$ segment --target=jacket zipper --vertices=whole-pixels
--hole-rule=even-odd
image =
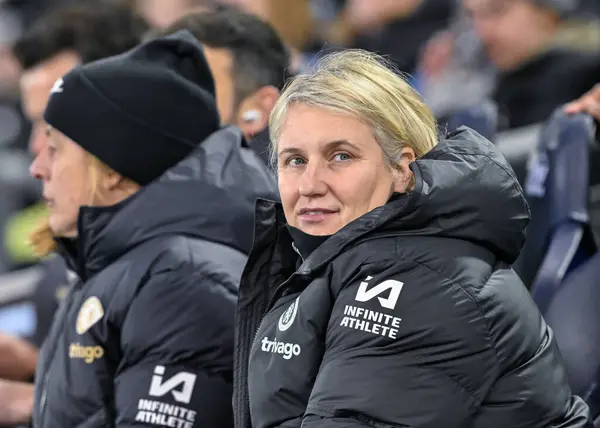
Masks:
[[[254,336],[252,340],[250,349],[254,348],[259,331],[266,316],[279,297],[282,291],[285,287],[292,279],[297,273],[294,273],[279,286],[277,288],[269,300],[266,308],[264,312],[261,316],[261,318],[255,331]],[[248,409],[250,409],[250,398],[248,393],[247,401]],[[293,246],[294,250],[299,254],[300,254],[294,244]]]
[[[281,291],[291,280],[297,273],[294,273],[279,286],[277,288],[269,300],[265,311],[262,315],[260,321],[256,330],[252,341],[251,346],[254,347],[258,333],[266,316],[278,298]],[[292,241],[292,247],[294,251],[298,254],[303,262],[305,261],[295,244]]]
[[[55,318],[55,321],[58,322],[59,329],[53,338],[54,342],[52,345],[52,349],[47,358],[41,389],[40,406],[38,417],[40,424],[40,428],[44,428],[45,414],[45,410],[47,402],[47,394],[48,384],[50,377],[50,370],[56,354],[61,333],[64,331],[64,322],[71,306],[76,285],[72,285],[69,293],[64,304],[64,310],[60,315],[60,319]]]
[[[291,280],[296,274],[294,273],[286,280],[279,286],[278,286],[273,295],[268,301],[266,309],[262,315],[255,332],[254,337],[252,341],[251,347],[254,347],[255,342],[265,317],[268,313],[279,297],[283,289]]]
[[[285,280],[282,284],[278,286],[268,302],[265,310],[261,316],[260,320],[254,334],[251,344],[250,349],[254,348],[259,331],[266,316],[278,298],[284,288],[292,279],[297,273],[293,273],[290,277]],[[299,255],[303,262],[304,260],[298,249],[294,243],[292,243],[292,248]],[[250,409],[250,398],[248,393],[247,398],[247,408]],[[249,364],[249,361],[246,363]]]

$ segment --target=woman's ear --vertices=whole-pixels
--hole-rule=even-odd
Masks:
[[[395,177],[394,191],[398,193],[406,193],[411,190],[414,185],[413,178],[413,174],[410,168],[410,163],[415,162],[416,156],[413,148],[409,147],[404,147],[401,152],[399,163],[395,167],[394,173]]]
[[[101,185],[104,190],[111,191],[115,189],[120,186],[125,179],[118,173],[111,169],[108,168],[104,171]]]

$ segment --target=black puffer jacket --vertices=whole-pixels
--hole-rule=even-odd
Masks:
[[[240,132],[225,128],[210,137],[187,159],[122,203],[108,208],[82,208],[79,220],[79,238],[74,242],[62,241],[70,267],[81,277],[81,282],[73,287],[58,311],[40,357],[36,379],[34,422],[36,428],[130,427],[137,426],[225,428],[233,425],[231,408],[234,316],[239,279],[251,246],[255,199],[261,196],[276,197],[274,181],[263,163],[249,148],[243,147]]]
[[[520,187],[510,167],[493,145],[469,130],[461,130],[412,165],[417,184],[411,195],[395,195],[389,203],[357,219],[314,249],[299,265],[280,205],[262,200],[258,206],[255,245],[241,280],[236,345],[234,400],[237,428],[298,427],[306,428],[389,427],[433,428],[570,428],[589,427],[587,405],[571,392],[556,341],[519,278],[510,267],[522,247],[529,212]]]

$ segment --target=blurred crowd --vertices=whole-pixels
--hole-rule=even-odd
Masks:
[[[35,279],[16,275],[43,261],[30,244],[30,238],[46,215],[39,182],[30,173],[30,164],[45,139],[45,125],[42,114],[55,81],[77,64],[121,53],[148,37],[188,28],[207,47],[206,56],[216,81],[218,110],[223,124],[236,124],[268,164],[268,116],[287,78],[311,68],[321,53],[350,48],[361,48],[384,55],[393,62],[434,111],[442,128],[454,115],[470,107],[491,101],[497,114],[494,132],[500,136],[538,125],[548,120],[557,108],[582,96],[600,81],[600,1],[596,0],[0,0],[0,278],[14,277],[15,291],[0,291],[0,331],[28,339],[39,348],[56,307],[71,279],[60,266],[52,264],[40,271],[28,271]],[[250,21],[203,21],[202,14],[222,6],[238,8],[272,25],[282,41]],[[24,344],[17,359],[23,361],[23,367],[3,367],[0,348],[0,377],[25,380],[33,376],[36,350]],[[598,173],[591,167],[591,192],[600,201]],[[3,300],[33,305],[3,310]],[[18,281],[37,284],[34,299]],[[37,285],[47,277],[49,286]]]
[[[149,25],[148,31],[162,31],[188,13],[213,7],[218,3],[232,4],[254,14],[272,24],[292,53],[292,70],[299,71],[310,66],[320,52],[350,47],[364,48],[387,56],[403,71],[441,120],[460,110],[489,99],[494,101],[498,110],[498,131],[538,124],[548,118],[556,107],[580,96],[597,82],[600,68],[600,3],[594,0],[459,0],[220,0],[130,0],[128,6],[136,9]],[[41,17],[70,3],[94,3],[94,0],[4,0],[0,5],[0,182],[2,190],[0,209],[1,238],[0,271],[11,270],[36,261],[22,239],[43,210],[38,204],[39,188],[28,172],[30,142],[35,142],[36,128],[44,105],[32,107],[26,97],[23,103],[23,86],[28,87],[27,79],[21,79],[23,66],[10,50],[17,39]],[[69,37],[81,37],[76,43],[98,43],[97,50],[102,51],[102,42],[84,40],[95,37],[94,32],[108,32],[118,39],[119,23],[106,22],[100,29],[88,28],[82,23],[72,23]],[[61,72],[69,68],[78,59],[63,57]],[[45,55],[41,52],[24,52],[25,60]],[[48,46],[59,43],[48,39]]]

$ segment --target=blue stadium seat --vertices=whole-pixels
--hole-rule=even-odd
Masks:
[[[452,132],[456,130],[461,126],[466,126],[476,131],[490,141],[494,141],[495,135],[497,130],[498,114],[497,106],[491,101],[486,101],[471,107],[467,108],[456,113],[449,118],[447,124],[447,128],[448,132]]]
[[[591,146],[594,142],[595,126],[592,118],[587,115],[567,116],[559,108],[542,131],[537,151],[530,168],[525,185],[525,192],[531,208],[532,221],[528,229],[526,242],[519,258],[513,266],[526,285],[530,286],[534,299],[543,314],[566,274],[572,269],[595,253],[596,249],[590,228],[588,212],[589,186],[589,154]]]
[[[570,272],[557,292],[548,307],[545,317],[547,322],[553,330],[567,367],[569,377],[574,393],[584,398],[589,405],[593,415],[600,423],[600,252]]]

